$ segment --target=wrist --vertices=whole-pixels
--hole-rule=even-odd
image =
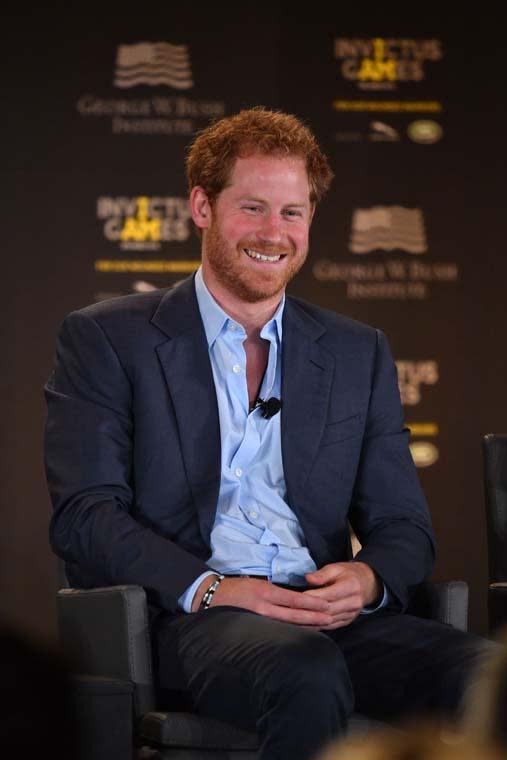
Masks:
[[[366,563],[359,561],[354,561],[354,563],[360,570],[362,578],[363,591],[364,595],[364,606],[371,607],[379,603],[382,597],[382,583],[374,570]]]
[[[194,595],[192,602],[191,608],[191,612],[195,612],[199,609],[204,595],[210,584],[218,578],[218,574],[214,573],[206,576],[199,585]]]
[[[224,575],[217,573],[206,576],[198,587],[194,596],[192,603],[191,611],[195,612],[201,609],[206,609],[210,606],[214,594],[220,583],[223,579]]]

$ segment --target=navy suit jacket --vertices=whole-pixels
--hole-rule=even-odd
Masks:
[[[46,386],[47,401],[46,460],[48,482],[54,509],[50,530],[52,547],[65,560],[70,584],[83,588],[130,583],[145,586],[151,603],[174,613],[179,595],[206,569],[220,483],[220,430],[215,390],[207,343],[195,295],[192,277],[173,289],[119,298],[87,307],[68,316],[59,333],[55,369]],[[356,558],[368,563],[386,584],[398,609],[406,607],[411,589],[429,575],[433,560],[433,540],[428,512],[409,451],[394,366],[385,337],[380,331],[288,296],[283,317],[282,380],[282,451],[288,502],[299,519],[316,566],[351,558],[348,520],[363,546]]]

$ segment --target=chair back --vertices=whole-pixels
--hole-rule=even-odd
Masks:
[[[151,646],[148,621],[146,595],[143,588],[135,586],[116,586],[116,587],[85,590],[63,589],[58,592],[57,600],[60,636],[65,651],[69,653],[80,672],[93,676],[108,676],[130,681],[134,684],[134,707],[136,715],[140,717],[155,708]]]
[[[484,481],[488,548],[489,577],[490,583],[499,583],[507,581],[507,434],[487,434],[483,440]]]

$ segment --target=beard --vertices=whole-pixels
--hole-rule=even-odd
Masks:
[[[221,234],[217,223],[213,221],[206,235],[205,253],[209,265],[215,276],[224,287],[243,301],[254,303],[268,299],[282,293],[288,283],[302,267],[308,253],[308,249],[298,252],[295,247],[261,245],[257,242],[245,240],[238,243],[237,247],[231,246]],[[284,268],[275,268],[271,271],[266,267],[256,271],[248,262],[245,248],[254,250],[259,253],[266,255],[285,255]]]

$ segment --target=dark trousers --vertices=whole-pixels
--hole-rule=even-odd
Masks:
[[[328,741],[345,733],[348,718],[354,710],[376,719],[394,722],[410,716],[429,714],[451,717],[459,707],[462,695],[479,658],[491,646],[487,641],[436,622],[384,610],[367,616],[360,616],[349,626],[329,632],[321,632],[275,620],[233,607],[212,607],[206,611],[175,617],[160,615],[153,628],[154,648],[160,688],[186,690],[195,712],[244,727],[257,729],[263,760],[310,760]]]

